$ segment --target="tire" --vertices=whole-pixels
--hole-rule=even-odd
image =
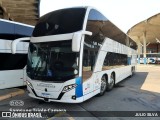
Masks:
[[[131,75],[129,77],[131,78],[135,73],[135,68],[133,66],[131,69]]]
[[[107,88],[106,89],[107,91],[111,91],[113,89],[115,82],[115,78],[113,72],[110,77],[110,83],[107,83]]]
[[[132,77],[135,73],[135,67],[132,67]]]
[[[105,76],[103,75],[101,79],[101,84],[100,93],[97,95],[102,96],[103,96],[106,91],[107,85],[107,81]]]

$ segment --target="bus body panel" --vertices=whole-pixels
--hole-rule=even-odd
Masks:
[[[10,67],[10,69],[8,65],[7,69],[5,66],[7,65],[5,65],[3,70],[3,68],[1,68],[0,75],[0,87],[1,85],[0,89],[10,88],[13,87],[22,86],[26,85],[25,80],[26,82],[26,67],[24,66],[23,68],[19,69],[18,64],[16,67],[18,68],[16,69],[14,66]],[[1,67],[3,64],[8,64],[6,62],[7,62],[12,65],[12,62],[15,62],[16,64],[16,60],[20,59],[20,58],[22,54],[22,58],[25,55],[27,55],[28,48],[28,44],[30,43],[24,42],[23,42],[19,44],[18,43],[17,50],[18,56],[16,55],[14,55],[18,57],[14,57],[14,56],[11,52],[11,44],[12,40],[8,40],[0,39],[0,53],[1,59],[5,59],[2,61],[5,63],[0,63],[2,64]],[[18,61],[21,62],[23,61]],[[14,67],[15,68],[11,68],[13,67]]]
[[[71,89],[70,91],[66,92],[60,97],[60,95],[64,92],[62,92],[64,88],[64,87],[69,85],[74,84],[76,83],[76,79],[73,79],[63,83],[54,83],[38,81],[34,80],[30,80],[30,78],[27,78],[27,82],[28,81],[32,84],[33,88],[32,88],[28,86],[27,87],[27,88],[29,92],[29,96],[34,97],[40,99],[48,98],[48,101],[52,101],[67,102],[76,102],[74,103],[82,102],[83,100],[83,94],[78,97],[78,95],[76,93],[76,89],[78,88]],[[73,95],[74,97],[76,94],[76,100],[72,99]],[[47,90],[47,91],[44,90],[48,89]],[[80,90],[77,91],[80,92]]]
[[[23,69],[19,69],[21,70],[11,70],[1,71],[0,74],[1,78],[0,76],[0,87],[1,85],[0,89],[9,88],[18,86],[22,86],[25,85],[24,78],[23,73],[24,75],[25,70]]]

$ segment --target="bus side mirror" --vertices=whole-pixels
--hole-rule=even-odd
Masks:
[[[21,38],[15,39],[13,42],[12,40],[11,47],[12,54],[15,54],[16,53],[16,49],[17,45],[20,41],[30,41],[30,37],[25,37],[27,38]]]
[[[72,42],[72,51],[75,52],[79,52],[80,50],[81,41],[82,35],[87,35],[91,36],[92,34],[92,32],[88,31],[77,31],[79,32],[75,32],[73,35]]]

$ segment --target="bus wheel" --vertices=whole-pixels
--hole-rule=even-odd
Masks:
[[[109,91],[113,89],[115,82],[115,78],[113,72],[110,77],[110,83],[107,83],[107,89],[105,90]]]
[[[131,78],[135,73],[135,67],[132,67],[131,70],[131,75],[129,77]]]
[[[101,79],[101,86],[99,96],[105,95],[103,94],[105,93],[107,86],[107,81],[105,76],[104,75]]]

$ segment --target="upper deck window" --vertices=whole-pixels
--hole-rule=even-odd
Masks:
[[[75,32],[81,30],[82,30],[83,24],[84,19],[86,10],[85,8],[72,8],[68,9],[64,9],[51,12],[47,14],[42,17],[41,17],[39,21],[35,27],[34,32],[33,30],[33,35],[34,37],[43,36],[52,35],[63,34]]]

